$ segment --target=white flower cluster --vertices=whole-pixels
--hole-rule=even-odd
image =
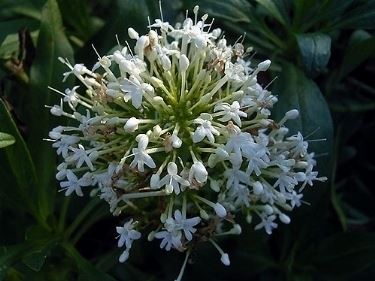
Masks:
[[[291,221],[286,212],[301,205],[301,190],[315,180],[322,180],[313,169],[315,164],[314,153],[307,153],[308,144],[300,134],[289,136],[285,121],[299,117],[297,109],[287,112],[282,120],[275,121],[270,118],[270,109],[278,99],[256,82],[258,73],[268,69],[271,62],[267,60],[253,66],[247,58],[252,50],[245,50],[241,42],[229,46],[220,29],[212,29],[212,22],[207,23],[207,14],[198,19],[198,7],[194,7],[194,19],[188,17],[174,27],[161,19],[150,25],[148,34],[140,36],[134,29],[128,28],[129,37],[136,42],[133,51],[128,47],[121,48],[112,54],[100,57],[91,71],[82,64],[71,65],[67,60],[60,59],[70,68],[69,72],[64,73],[64,80],[72,73],[82,84],[66,90],[60,104],[49,107],[52,115],[68,117],[74,121],[68,126],[58,126],[50,132],[49,137],[63,161],[58,167],[57,178],[66,196],[74,192],[79,196],[92,185],[91,195],[96,194],[109,203],[111,212],[115,215],[123,215],[128,218],[124,226],[116,228],[119,235],[118,247],[126,246],[119,262],[127,260],[132,242],[142,236],[136,229],[150,229],[149,240],[161,239],[160,247],[168,251],[173,248],[187,253],[184,268],[189,254],[195,244],[202,241],[210,241],[219,252],[223,263],[229,265],[229,256],[215,243],[215,237],[227,234],[241,234],[241,228],[235,221],[235,214],[240,211],[244,212],[249,223],[255,220],[255,229],[264,228],[269,235],[277,225],[277,221],[287,224]],[[134,223],[131,216],[139,220]]]

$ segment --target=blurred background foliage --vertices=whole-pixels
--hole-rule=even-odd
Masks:
[[[223,247],[231,254],[232,265],[228,268],[221,265],[216,252],[208,246],[201,246],[194,254],[185,274],[184,280],[375,280],[375,194],[372,176],[375,171],[374,155],[375,129],[375,90],[374,83],[375,67],[375,1],[367,0],[183,0],[173,1],[164,0],[162,4],[164,16],[170,22],[183,19],[186,9],[190,10],[197,4],[215,20],[214,25],[223,28],[228,41],[244,40],[245,46],[252,46],[257,53],[253,60],[269,58],[273,61],[271,71],[262,78],[262,84],[266,85],[275,79],[270,86],[279,99],[273,115],[278,119],[287,109],[298,108],[302,118],[289,122],[293,132],[301,131],[311,140],[310,145],[317,153],[320,173],[328,177],[329,181],[306,191],[306,204],[292,214],[292,224],[281,227],[271,236],[255,231],[249,225],[239,238],[222,240]],[[116,46],[116,33],[121,43],[127,39],[127,28],[131,26],[144,33],[147,29],[147,15],[152,20],[159,17],[158,1],[146,0],[0,0],[0,275],[0,280],[156,280],[173,280],[177,275],[183,257],[177,253],[162,253],[157,244],[142,241],[135,246],[130,260],[125,264],[118,264],[114,227],[120,223],[120,218],[111,218],[107,205],[96,198],[66,198],[57,192],[57,184],[54,178],[56,157],[49,144],[43,140],[56,121],[43,106],[57,103],[58,97],[47,89],[49,85],[61,90],[72,85],[73,80],[63,85],[61,81],[64,68],[56,57],[65,57],[72,61],[93,65],[96,56],[90,45],[94,44],[101,55]]]

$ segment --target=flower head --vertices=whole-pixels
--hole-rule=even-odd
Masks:
[[[263,228],[270,235],[280,222],[289,223],[290,219],[285,213],[301,205],[302,189],[326,178],[319,177],[314,169],[316,163],[313,153],[308,153],[308,146],[301,133],[289,137],[285,121],[298,117],[298,110],[289,110],[282,120],[272,120],[270,116],[272,107],[278,99],[256,81],[258,73],[267,70],[271,63],[268,59],[256,65],[248,60],[249,54],[241,43],[231,45],[222,37],[220,29],[212,29],[212,22],[207,23],[207,14],[199,19],[196,5],[193,19],[188,17],[175,27],[159,18],[149,25],[149,33],[140,36],[133,28],[128,29],[129,36],[135,43],[134,51],[124,47],[98,59],[91,71],[82,64],[71,65],[68,61],[62,60],[69,69],[63,76],[75,75],[81,83],[64,93],[55,90],[63,95],[62,104],[51,107],[51,114],[72,118],[71,126],[59,126],[50,132],[51,141],[63,159],[56,176],[67,196],[74,192],[80,196],[84,195],[81,188],[91,184],[97,186],[99,197],[108,202],[113,215],[121,215],[123,210],[129,206],[138,211],[136,224],[132,219],[116,229],[119,235],[118,246],[126,248],[120,257],[121,263],[127,259],[133,241],[142,237],[137,229],[153,227],[148,240],[160,239],[160,247],[168,251],[174,249],[190,253],[196,243],[209,240],[219,252],[223,263],[229,265],[229,256],[213,241],[217,235],[240,234],[239,227],[233,220],[233,231],[219,227],[222,221],[229,217],[229,213],[245,212],[249,223],[257,220],[255,229]],[[209,222],[217,224],[214,231],[208,226]]]

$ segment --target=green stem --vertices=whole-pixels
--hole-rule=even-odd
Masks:
[[[67,212],[69,205],[70,201],[70,197],[65,197],[63,201],[63,203],[61,209],[59,221],[58,225],[58,229],[61,233],[62,232],[65,226]]]
[[[69,227],[66,232],[66,237],[69,238],[72,234],[78,227],[90,214],[101,202],[98,198],[93,198],[85,207],[79,214],[73,222]]]

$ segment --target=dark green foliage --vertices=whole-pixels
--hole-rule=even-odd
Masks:
[[[261,81],[265,86],[276,76],[270,87],[279,100],[273,112],[275,118],[280,119],[288,109],[298,108],[301,115],[299,119],[287,121],[292,132],[300,131],[311,140],[309,146],[318,153],[319,171],[330,180],[307,192],[306,199],[311,205],[306,205],[294,212],[291,225],[280,227],[271,237],[248,228],[240,237],[222,242],[231,254],[231,268],[223,267],[216,252],[206,245],[198,248],[192,259],[195,263],[187,268],[185,280],[373,280],[375,276],[375,194],[371,177],[375,170],[374,153],[375,133],[375,90],[373,81],[375,73],[375,1],[367,0],[186,0],[174,1],[164,0],[163,4],[164,18],[171,22],[184,17],[185,9],[191,10],[196,4],[215,18],[215,25],[222,27],[229,42],[246,33],[244,45],[253,46],[257,53],[254,59],[270,58],[272,74]],[[0,266],[0,280],[172,280],[177,276],[183,257],[175,253],[162,254],[157,245],[144,241],[134,246],[132,258],[125,264],[118,264],[114,227],[120,221],[111,217],[105,204],[96,199],[65,198],[62,194],[57,194],[57,184],[54,178],[56,159],[49,143],[42,141],[56,122],[44,105],[55,104],[59,97],[46,88],[50,86],[61,89],[70,85],[61,83],[64,66],[57,60],[59,56],[91,65],[96,56],[91,47],[93,43],[100,54],[104,54],[117,45],[115,33],[122,43],[127,39],[126,29],[131,26],[142,32],[146,31],[147,15],[152,19],[159,17],[158,1],[0,0]],[[323,138],[327,141],[312,141]]]

